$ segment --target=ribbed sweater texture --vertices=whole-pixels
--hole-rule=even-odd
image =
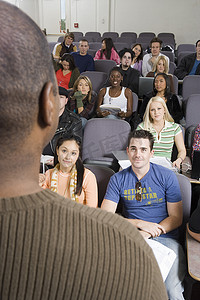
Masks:
[[[139,300],[158,299],[167,299],[166,293],[160,272],[152,252],[149,247],[134,227],[121,217],[105,212],[100,209],[93,209],[63,198],[47,189],[38,193],[14,198],[0,198],[0,299],[38,300],[69,299],[73,300],[80,299],[93,300],[100,299],[104,300],[129,299]]]

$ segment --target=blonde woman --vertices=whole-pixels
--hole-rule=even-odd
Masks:
[[[168,62],[167,61],[165,56],[161,55],[156,59],[156,60],[153,66],[153,67],[152,71],[147,74],[146,77],[154,77],[158,74],[160,73],[164,73],[168,75],[169,76],[170,84],[170,89],[171,93],[175,93],[173,80],[173,76],[170,74],[168,74],[169,70]]]
[[[180,165],[186,156],[186,151],[183,138],[182,131],[179,125],[175,123],[168,110],[165,102],[162,97],[157,96],[152,98],[151,98],[147,105],[143,120],[143,123],[139,124],[137,129],[144,129],[149,131],[153,134],[154,138],[154,156],[165,157],[171,160],[173,146],[175,142],[178,152],[177,159],[173,163],[173,167],[180,168]]]

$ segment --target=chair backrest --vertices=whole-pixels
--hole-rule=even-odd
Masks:
[[[79,37],[78,39],[79,41],[83,39],[85,39],[89,42],[88,43],[92,42],[96,42],[96,39],[91,36],[82,36],[84,37]]]
[[[60,36],[59,36],[57,41],[58,43],[62,43],[64,40],[64,35]]]
[[[81,75],[89,77],[89,78],[91,81],[93,90],[98,94],[99,90],[103,87],[104,87],[105,84],[107,80],[108,75],[107,74],[107,73],[95,71],[84,71],[86,72],[82,72]]]
[[[200,122],[200,94],[193,94],[191,95],[190,95],[187,101],[186,106],[186,114],[185,119],[186,123],[185,128],[187,128],[191,126],[197,126]]]
[[[96,60],[94,61],[95,67],[95,71],[101,72],[105,72],[105,73],[109,74],[110,70],[117,65],[115,61],[111,60]]]
[[[190,217],[191,205],[191,184],[189,180],[186,176],[180,174],[176,174],[180,187],[182,199],[183,211],[183,222],[179,229],[180,231],[180,240],[179,238],[180,243],[184,246],[185,239],[186,225]]]
[[[100,207],[104,198],[106,192],[107,186],[109,182],[111,176],[115,174],[115,172],[110,168],[104,166],[96,165],[84,164],[84,166],[90,170],[95,174],[97,182],[98,190],[98,207]]]
[[[88,49],[87,53],[90,55],[94,58],[96,53],[96,50],[92,49]]]
[[[89,44],[89,48],[92,49],[96,50],[96,51],[100,49],[101,49],[101,47],[102,43],[100,42],[92,42],[90,43]]]
[[[128,37],[130,39],[131,43],[135,43],[137,36],[138,35],[134,32],[122,32],[121,35],[121,37]]]
[[[186,101],[189,97],[190,95],[195,94],[200,94],[200,75],[188,75],[190,76],[186,76],[183,80],[182,89],[182,93],[183,101]]]
[[[173,80],[174,88],[174,92],[177,96],[178,94],[178,78],[174,75],[172,76]]]
[[[138,95],[136,93],[132,92],[133,98],[133,112],[137,111],[138,105]]]
[[[170,45],[174,50],[176,45],[174,38],[170,37],[166,37],[168,36],[164,37],[164,36],[161,38],[162,42],[162,46],[165,46]]]
[[[139,98],[143,98],[144,95],[148,93],[153,91],[153,85],[154,77],[139,77],[139,90],[138,92]]]
[[[86,159],[91,159],[102,160],[108,158],[114,158],[112,151],[121,150],[125,150],[127,146],[128,136],[131,129],[129,123],[123,120],[116,119],[96,118],[88,120],[84,129],[82,149],[82,157],[83,161]]]
[[[101,38],[101,36],[100,32],[94,32],[96,31],[92,32],[86,32],[85,34],[85,38],[88,39],[88,37],[92,37],[93,39],[93,41],[97,41],[98,38]]]
[[[104,38],[112,38],[113,42],[117,41],[116,40],[119,36],[120,35],[116,32],[104,32],[102,36],[102,40]]]
[[[163,36],[165,39],[165,37],[169,37],[174,39],[175,41],[175,37],[174,33],[162,32],[163,33],[159,33],[157,36],[158,38],[162,40]]]
[[[80,40],[80,38],[84,37],[83,36],[83,32],[73,31],[75,32],[71,32],[74,34],[74,41],[76,41],[76,42]]]
[[[170,61],[169,66],[169,74],[172,74],[173,75],[176,68],[176,64],[174,62]]]
[[[137,41],[133,44],[131,46],[131,50],[134,45],[136,43],[140,43],[142,46],[144,52],[147,48],[148,48],[150,44],[150,40],[149,39],[144,37],[145,38],[141,37],[140,37],[135,40]]]
[[[49,44],[48,42],[51,53],[53,52],[54,46],[58,43],[56,42],[49,42]]]
[[[149,40],[149,41],[155,37],[156,36],[155,33],[151,32],[141,32],[139,35],[139,37],[146,38],[150,39]]]
[[[186,56],[190,54],[194,53],[194,51],[182,51],[178,53],[177,54],[177,65],[179,65],[182,59]]]
[[[180,44],[177,48],[177,57],[179,53],[184,51],[188,51],[193,53],[194,52],[196,51],[196,48],[194,44]]]
[[[174,62],[175,58],[175,56],[173,52],[169,51],[161,51],[161,53],[168,57],[171,62]]]
[[[123,43],[127,44],[128,47],[126,48],[130,48],[133,42],[133,40],[128,37],[119,37],[117,38],[115,43]]]
[[[129,46],[129,44],[128,43],[120,42],[116,42],[115,40],[114,45],[117,51],[118,52],[123,49],[126,48],[130,47]]]

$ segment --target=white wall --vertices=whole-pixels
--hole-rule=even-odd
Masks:
[[[102,33],[106,31],[116,31],[120,33],[124,31],[134,31],[138,34],[143,31],[152,31],[157,34],[160,32],[171,32],[175,33],[177,44],[184,43],[193,43],[200,38],[199,22],[200,10],[200,0],[141,0],[143,1],[130,0],[66,0],[66,24],[70,31],[81,31],[84,33],[88,31],[99,31]],[[34,19],[42,29],[47,28],[47,34],[59,34],[60,30],[59,26],[60,14],[60,0],[6,0],[9,2],[17,5]],[[51,41],[58,39],[54,35],[48,37]],[[75,22],[79,22],[79,28],[73,28]]]

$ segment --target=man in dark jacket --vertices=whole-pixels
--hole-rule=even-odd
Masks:
[[[82,139],[82,124],[81,120],[78,115],[77,115],[68,109],[66,105],[68,100],[68,92],[65,88],[61,87],[59,87],[60,102],[59,121],[58,127],[56,131],[54,136],[48,145],[44,148],[43,153],[43,155],[49,155],[53,156],[57,140],[61,135],[67,136],[74,135],[78,136]]]
[[[140,73],[139,71],[134,69],[135,68],[131,68],[131,64],[134,57],[135,56],[133,51],[130,49],[125,48],[119,52],[119,54],[121,62],[120,66],[122,70],[123,74],[123,80],[122,85],[130,89],[135,93],[138,94],[139,82]]]
[[[200,75],[200,41],[199,39],[196,43],[196,53],[193,53],[183,57],[180,63],[176,69],[174,73],[178,78],[178,79],[182,80],[185,76],[190,75]]]

